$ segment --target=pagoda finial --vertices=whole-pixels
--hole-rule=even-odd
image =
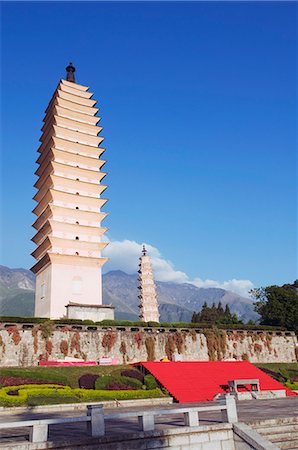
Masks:
[[[146,247],[145,249],[145,245],[144,244],[142,250],[143,256],[146,256],[147,252]]]
[[[71,61],[68,66],[66,68],[67,73],[66,78],[67,81],[75,83],[75,78],[74,73],[76,69],[75,68],[72,64]]]

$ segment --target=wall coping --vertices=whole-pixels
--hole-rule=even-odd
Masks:
[[[81,411],[85,411],[88,404],[89,405],[98,405],[99,401],[95,402],[88,402],[65,404],[50,405],[46,405],[30,407],[0,407],[0,413],[13,414],[35,412],[41,413],[54,412]],[[100,401],[100,404],[107,408],[114,408],[118,410],[128,407],[132,407],[162,405],[168,405],[173,403],[172,397],[160,398],[156,398],[128,400],[124,400],[120,401],[118,407],[115,401]]]
[[[152,327],[144,326],[110,325],[91,325],[81,324],[53,323],[53,328],[57,331],[68,326],[69,331],[93,332],[100,331],[121,331],[128,332],[126,331],[135,332],[140,331],[154,333],[182,332],[189,332],[194,331],[197,333],[204,333],[204,331],[212,328],[212,326],[204,328],[196,327]],[[271,330],[257,329],[253,330],[249,329],[218,328],[219,330],[227,332],[247,334],[249,333],[264,334],[264,333],[275,336],[294,336],[296,335],[294,331],[284,330]],[[42,323],[28,322],[16,322],[12,321],[0,321],[0,330],[4,330],[9,327],[14,326],[21,330],[29,330],[36,326],[42,325]]]

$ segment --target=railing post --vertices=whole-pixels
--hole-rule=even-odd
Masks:
[[[47,424],[37,425],[37,424],[30,427],[29,441],[38,443],[39,442],[46,442],[48,437],[48,426]]]
[[[87,429],[89,433],[92,437],[103,436],[105,433],[104,415],[103,410],[103,405],[87,405],[87,416],[91,416],[91,421],[87,421]]]
[[[229,394],[227,394],[225,395],[226,403],[226,408],[227,406],[226,415],[228,423],[236,423],[238,422],[238,418],[236,404],[235,397]]]
[[[149,431],[154,430],[154,415],[149,415],[145,414],[147,415],[139,415],[138,418],[139,427],[144,431]]]
[[[189,411],[184,413],[184,422],[185,426],[193,427],[195,426],[199,426],[199,421],[198,412],[196,411]]]

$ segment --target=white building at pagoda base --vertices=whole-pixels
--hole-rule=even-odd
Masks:
[[[33,225],[37,232],[32,240],[38,247],[31,253],[37,261],[31,270],[36,274],[35,316],[55,319],[63,317],[98,320],[114,319],[114,307],[102,304],[102,278],[101,269],[106,260],[100,254],[107,244],[102,239],[106,229],[101,226],[101,222],[108,215],[100,210],[106,202],[101,196],[107,186],[100,183],[106,174],[101,170],[106,160],[100,159],[105,149],[100,147],[103,137],[98,136],[102,128],[96,125],[100,119],[96,115],[98,110],[95,106],[96,102],[88,87],[75,83],[73,75],[74,69],[71,65],[67,68],[70,81],[61,80],[47,108],[40,142],[37,174],[39,178],[35,185],[38,191],[34,197],[38,205],[33,210],[37,217]]]

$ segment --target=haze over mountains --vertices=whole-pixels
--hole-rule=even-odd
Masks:
[[[190,321],[193,311],[198,311],[206,300],[209,305],[221,301],[223,305],[228,303],[232,312],[236,313],[240,319],[247,321],[251,319],[256,320],[258,316],[253,309],[252,300],[241,296],[235,293],[218,288],[199,288],[189,283],[156,282],[158,298],[160,309],[161,321],[175,322],[180,321]],[[0,266],[0,316],[34,316],[34,300],[35,278],[31,272],[25,269],[10,269],[4,266]],[[105,304],[113,304],[116,308],[116,319],[138,320],[138,303],[137,274],[129,275],[119,270],[114,270],[103,275],[103,300]]]

